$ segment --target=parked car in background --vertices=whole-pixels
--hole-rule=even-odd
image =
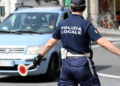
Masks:
[[[20,9],[22,7],[26,7],[25,6],[20,6],[20,7],[16,8],[16,10],[9,15],[0,25],[0,38],[1,36],[0,43],[0,74],[7,75],[12,75],[19,76],[18,69],[17,71],[17,66],[21,63],[28,65],[32,63],[33,63],[33,59],[36,55],[40,53],[41,50],[44,45],[51,37],[55,29],[59,22],[69,17],[70,11],[70,10],[71,9],[62,7],[58,8],[53,7],[45,8],[36,8],[32,7],[28,8]],[[59,63],[60,55],[60,50],[62,46],[61,41],[60,41],[44,56],[43,60],[40,65],[31,67],[28,71],[28,76],[35,75],[46,74],[50,81],[55,79],[55,71],[61,68],[60,61]],[[50,19],[55,20],[51,22]],[[26,6],[28,7],[30,6]]]

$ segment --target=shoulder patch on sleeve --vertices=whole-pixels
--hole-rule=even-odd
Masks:
[[[96,34],[98,34],[99,33],[97,29],[95,27],[94,32]]]

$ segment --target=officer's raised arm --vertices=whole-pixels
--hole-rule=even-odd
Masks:
[[[97,29],[91,24],[90,26],[89,24],[88,33],[89,36],[92,41],[97,43],[104,48],[113,53],[119,56],[120,56],[120,49],[119,49],[109,41],[107,40],[103,37],[101,35]]]
[[[120,49],[119,49],[109,41],[102,37],[96,41],[99,45],[111,52],[119,56],[120,56]]]

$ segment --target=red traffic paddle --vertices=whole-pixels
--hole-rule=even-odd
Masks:
[[[28,72],[28,70],[32,65],[33,67],[33,63],[31,64],[27,66],[26,66],[23,64],[19,64],[17,68],[20,75],[22,76],[26,76]]]

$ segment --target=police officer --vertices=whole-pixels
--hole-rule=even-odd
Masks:
[[[56,45],[59,40],[61,39],[63,45],[62,52],[62,69],[59,80],[58,85],[59,86],[77,86],[79,82],[80,86],[101,86],[99,80],[98,76],[95,70],[94,62],[89,58],[90,56],[90,51],[89,46],[90,40],[97,43],[109,51],[119,56],[120,56],[120,50],[111,43],[102,37],[94,26],[89,22],[84,20],[83,16],[83,12],[84,12],[86,7],[85,2],[85,0],[71,0],[71,3],[70,8],[72,12],[71,16],[68,18],[59,23],[51,38],[49,40],[44,46],[41,52],[38,56],[34,58],[33,64],[35,65],[39,65],[43,57],[52,47]]]

